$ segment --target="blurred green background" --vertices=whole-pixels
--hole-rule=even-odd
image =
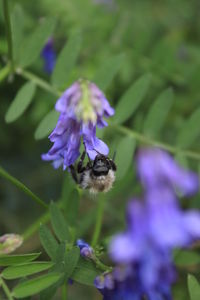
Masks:
[[[111,58],[116,55],[122,55],[123,59],[118,72],[105,92],[108,100],[115,107],[120,98],[136,79],[145,74],[151,72],[152,78],[151,85],[144,100],[133,116],[126,121],[125,126],[138,132],[144,132],[144,121],[148,112],[158,95],[170,86],[174,92],[174,100],[166,119],[164,127],[157,135],[155,139],[176,146],[177,136],[192,114],[198,110],[200,105],[200,2],[196,0],[99,0],[45,0],[39,1],[13,0],[8,2],[15,23],[16,35],[19,31],[22,43],[45,17],[51,17],[56,20],[56,26],[53,35],[55,49],[58,54],[68,40],[70,35],[77,31],[81,31],[82,43],[80,53],[76,66],[71,73],[63,89],[80,77],[92,79],[98,70]],[[41,161],[41,154],[46,152],[49,148],[50,144],[47,139],[36,141],[34,137],[34,133],[41,119],[52,109],[57,98],[53,95],[38,88],[34,100],[31,105],[23,116],[11,124],[6,124],[4,116],[17,91],[25,81],[22,77],[16,75],[0,82],[0,100],[1,104],[0,115],[1,120],[0,133],[0,163],[4,168],[23,182],[32,190],[48,202],[52,199],[56,200],[64,197],[69,185],[73,184],[66,171],[54,170],[50,164]],[[103,231],[101,235],[106,246],[109,235],[123,229],[125,205],[132,195],[140,193],[140,187],[136,182],[135,166],[132,152],[131,161],[121,177],[121,166],[126,153],[123,147],[123,135],[110,128],[100,134],[110,147],[111,154],[116,150],[120,166],[117,176],[117,180],[112,190],[107,196],[107,204],[104,218]],[[0,234],[10,232],[23,233],[28,226],[42,214],[42,210],[20,191],[4,180],[0,178]],[[79,224],[81,236],[90,241],[94,220],[96,203],[97,199],[91,197],[86,193],[81,201]],[[94,289],[75,285],[70,288],[70,299],[99,299],[99,295]],[[7,47],[2,9],[2,2],[0,2],[0,69],[6,64]],[[179,279],[179,283],[175,289],[175,299],[187,300],[188,296],[185,283],[185,271],[183,270]],[[44,72],[42,59],[39,58],[27,69],[48,82],[50,77]],[[41,248],[36,234],[24,244],[21,251],[31,251]],[[198,170],[198,162],[178,155],[181,163],[188,167]],[[188,147],[198,153],[200,142],[197,137]],[[197,197],[190,202],[189,206],[200,207],[199,202]],[[87,212],[88,218],[84,218],[84,225],[80,222]],[[196,117],[196,128],[199,128],[199,119]],[[122,145],[118,154],[120,141]],[[187,202],[182,204],[188,206]]]

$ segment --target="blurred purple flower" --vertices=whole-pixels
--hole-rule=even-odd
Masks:
[[[94,252],[92,247],[83,240],[79,239],[78,239],[76,243],[76,245],[80,248],[80,252],[81,256],[85,258],[90,258],[91,260],[94,256]]]
[[[56,53],[55,53],[53,45],[54,43],[52,38],[49,38],[47,42],[41,52],[41,56],[44,62],[44,71],[49,74],[51,74],[54,68],[56,60]]]
[[[150,270],[141,268],[144,267],[138,263],[124,266],[119,266],[115,267],[111,273],[106,273],[96,277],[94,284],[103,296],[103,300],[141,300],[145,299],[152,300],[162,300],[160,299],[172,300],[171,295],[168,283],[167,282],[168,278],[173,281],[174,276],[174,272],[172,269],[168,270],[168,264],[167,266],[162,262],[162,269],[160,269],[160,275],[158,269]],[[149,281],[151,281],[151,276],[150,271],[155,271],[159,277],[154,287],[153,284],[149,290]],[[148,281],[145,282],[142,277],[145,275],[145,271],[147,271],[146,278],[144,278]]]
[[[55,109],[61,114],[55,128],[49,137],[50,141],[54,143],[54,144],[47,154],[42,155],[42,159],[47,161],[52,160],[55,168],[57,168],[63,164],[63,169],[65,169],[75,162],[80,154],[79,150],[82,136],[89,157],[93,160],[98,152],[107,156],[109,149],[105,143],[96,137],[96,125],[100,128],[107,126],[106,121],[102,118],[112,116],[114,113],[114,109],[109,104],[103,93],[100,90],[94,83],[81,79],[73,84],[63,94],[56,102]]]
[[[145,189],[149,189],[153,187],[164,185],[178,190],[183,196],[190,195],[196,193],[199,187],[199,180],[197,176],[193,172],[187,171],[180,167],[170,155],[166,152],[162,150],[158,149],[151,148],[143,149],[139,152],[137,159],[137,163],[138,173],[141,181]]]
[[[104,300],[124,300],[128,299],[141,300],[144,296],[149,300],[160,300],[164,299],[171,300],[171,286],[176,278],[175,269],[172,260],[172,251],[178,247],[189,247],[196,240],[200,238],[200,213],[194,210],[184,211],[180,208],[174,191],[174,187],[179,189],[184,195],[194,193],[198,187],[198,179],[196,175],[191,172],[185,171],[180,168],[166,152],[160,150],[148,149],[140,151],[138,158],[138,171],[143,184],[145,188],[145,194],[142,200],[135,199],[130,202],[127,209],[127,228],[125,232],[117,235],[111,240],[110,247],[110,255],[113,261],[119,266],[123,266],[126,271],[120,279],[121,270],[117,273],[113,271],[110,275],[112,279],[107,280],[107,274],[104,274],[96,279],[95,284],[96,286],[104,296]]]

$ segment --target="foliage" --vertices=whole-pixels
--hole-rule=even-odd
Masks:
[[[2,6],[9,3],[12,35],[6,34],[1,29],[2,39],[0,46],[0,82],[2,107],[1,116],[3,120],[0,133],[2,147],[1,162],[0,174],[4,191],[0,193],[6,201],[1,204],[0,223],[3,229],[10,230],[27,215],[27,220],[22,222],[18,230],[24,229],[24,239],[30,241],[30,254],[0,255],[1,276],[0,284],[9,299],[25,298],[37,294],[44,300],[54,296],[66,286],[69,279],[76,283],[72,287],[72,300],[83,296],[81,291],[77,296],[74,286],[78,283],[91,287],[92,298],[94,298],[93,284],[95,277],[105,270],[100,261],[105,256],[110,237],[124,226],[124,217],[125,203],[134,193],[139,194],[140,188],[135,181],[134,158],[139,145],[157,146],[170,152],[184,165],[198,172],[200,156],[199,147],[199,100],[200,60],[198,40],[199,32],[198,1],[180,0],[155,3],[151,1],[118,1],[111,7],[88,0],[65,1],[59,0],[56,5],[53,0],[35,1],[13,1],[13,3],[5,0],[0,4],[0,23],[4,29],[9,27],[9,20],[5,21]],[[116,152],[116,163],[118,167],[116,182],[113,188],[106,196],[100,209],[105,214],[99,218],[98,213],[97,201],[74,185],[69,177],[60,171],[52,171],[49,166],[41,166],[40,155],[48,148],[45,140],[57,123],[58,113],[53,110],[56,100],[69,85],[80,77],[85,77],[94,82],[104,91],[115,109],[115,115],[104,129],[97,133],[109,145],[111,156]],[[194,273],[197,278],[199,273],[199,252],[195,249],[175,252],[175,261],[181,274],[180,279],[174,289],[174,299],[188,299],[188,292],[191,300],[199,299],[199,281],[192,275],[188,275],[188,290],[186,284],[186,274]],[[57,59],[55,68],[51,76],[44,74],[40,53],[50,35],[54,37]],[[82,258],[76,244],[76,240],[81,237],[95,241],[94,247],[98,262]],[[8,225],[3,216],[11,207],[18,217]],[[38,231],[43,255],[38,259],[40,253],[31,238]],[[42,216],[36,207],[27,201],[27,196],[46,210]],[[190,203],[182,203],[186,207],[200,207],[198,198],[194,198]],[[43,199],[56,199],[56,201],[43,200],[35,194],[42,194]],[[20,189],[26,196],[14,189],[12,185]],[[4,169],[17,175],[18,180]],[[45,224],[51,221],[51,228]],[[104,216],[103,230],[101,227]],[[47,17],[53,15],[57,17]]]

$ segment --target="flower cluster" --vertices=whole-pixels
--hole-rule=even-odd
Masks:
[[[172,250],[177,247],[186,247],[191,245],[191,243],[200,238],[200,213],[195,211],[183,211],[180,207],[177,200],[177,193],[183,195],[190,195],[196,193],[199,187],[199,181],[197,176],[193,173],[184,170],[165,152],[158,149],[145,149],[140,151],[137,160],[138,174],[145,191],[143,199],[134,199],[129,203],[127,211],[127,228],[125,232],[114,237],[110,245],[110,254],[113,261],[119,266],[123,266],[123,273],[118,266],[109,274],[102,275],[96,279],[96,286],[104,296],[104,300],[119,300],[132,299],[137,300],[146,299],[151,300],[172,299],[171,292],[171,285],[176,280],[176,275],[172,259]]]
[[[49,38],[47,42],[41,52],[41,56],[44,62],[44,71],[49,74],[51,74],[54,68],[56,61],[56,54],[54,50],[53,44],[53,39],[51,38]]]
[[[111,117],[114,113],[114,109],[109,104],[104,95],[95,84],[86,80],[80,79],[67,89],[56,103],[55,108],[60,114],[56,127],[50,135],[49,138],[54,144],[47,154],[42,155],[43,160],[52,161],[55,168],[57,168],[63,164],[63,169],[65,169],[74,163],[80,154],[79,150],[82,136],[87,153],[92,160],[93,160],[98,152],[107,156],[109,150],[106,144],[96,137],[96,125],[100,128],[107,126],[107,124],[103,117]]]

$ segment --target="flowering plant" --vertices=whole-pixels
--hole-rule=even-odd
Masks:
[[[7,0],[3,0],[2,12],[5,30],[4,43],[8,47],[7,55],[4,46],[0,47],[0,83],[5,84],[6,96],[1,99],[8,99],[19,89],[10,105],[5,101],[5,114],[6,128],[2,136],[14,150],[19,168],[14,177],[16,161],[9,159],[1,162],[5,167],[0,167],[1,187],[3,198],[0,214],[0,299],[38,299],[45,300],[56,299],[151,300],[199,300],[200,286],[198,281],[199,267],[200,214],[199,205],[199,179],[197,163],[200,159],[197,139],[199,135],[198,123],[200,115],[198,108],[184,123],[182,118],[190,113],[184,108],[181,116],[175,118],[180,104],[173,102],[174,94],[181,98],[179,91],[194,71],[192,67],[177,74],[174,69],[171,75],[155,60],[151,65],[143,50],[138,63],[135,58],[140,55],[135,53],[130,61],[130,43],[126,49],[126,55],[118,54],[108,58],[107,50],[94,44],[88,46],[87,25],[81,32],[74,30],[60,35],[59,31],[63,21],[61,17],[56,27],[55,18],[39,17],[34,33],[29,32],[33,20],[24,18],[22,6],[11,6]],[[116,16],[115,26],[120,21],[117,1],[94,1],[89,4],[84,3],[91,11]],[[68,25],[76,19],[75,10],[79,20],[84,25],[85,16],[80,15],[73,0],[68,8],[71,18]],[[114,52],[123,33],[112,36]],[[28,138],[26,148],[20,145],[18,134]],[[185,52],[179,49],[175,60],[185,60]],[[100,51],[104,59],[97,59],[93,49]],[[175,87],[176,93],[170,88],[162,88],[170,82]],[[136,75],[131,68],[134,64],[139,67]],[[35,143],[30,132],[35,125]],[[154,101],[152,100],[159,89],[164,89]],[[95,27],[103,21],[95,16]],[[12,131],[12,137],[9,143],[8,126]],[[128,20],[128,7],[122,20]],[[52,7],[57,11],[60,1]],[[130,30],[131,25],[128,21],[128,27],[118,26]],[[12,186],[20,190],[19,196]],[[134,41],[136,48],[143,47]],[[171,105],[175,110],[170,112]],[[157,30],[152,36],[158,35]]]

